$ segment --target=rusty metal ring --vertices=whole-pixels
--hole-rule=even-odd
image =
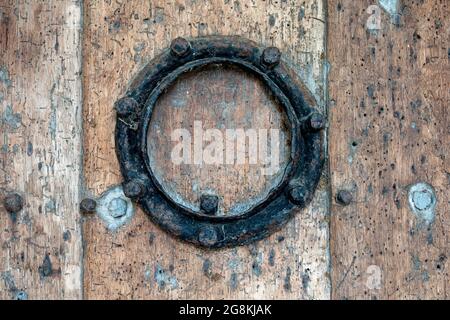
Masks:
[[[206,247],[215,248],[245,244],[265,237],[282,227],[293,215],[296,207],[303,207],[310,201],[319,180],[323,163],[321,130],[324,126],[324,119],[311,105],[312,100],[303,85],[294,78],[281,60],[278,49],[271,47],[262,49],[253,42],[239,37],[206,37],[188,41],[180,37],[173,41],[170,48],[154,59],[140,72],[129,88],[125,96],[116,102],[115,107],[117,112],[116,133],[116,149],[124,181],[124,193],[139,204],[155,223],[170,233],[186,241]],[[147,131],[154,106],[159,96],[182,74],[209,64],[233,64],[260,77],[285,109],[291,128],[291,158],[282,181],[272,190],[267,198],[241,215],[232,217],[216,217],[198,212],[194,212],[171,199],[155,177],[149,164],[147,152]]]

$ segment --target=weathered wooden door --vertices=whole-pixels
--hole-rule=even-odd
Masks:
[[[447,114],[450,92],[449,5],[446,1],[380,0],[231,1],[227,0],[127,1],[90,0],[80,1],[26,1],[0,0],[0,200],[0,299],[240,299],[415,299],[448,298],[449,214],[449,120]],[[240,36],[263,48],[278,47],[284,65],[310,105],[327,119],[317,150],[322,155],[324,164],[310,203],[295,209],[289,222],[262,240],[217,250],[189,244],[162,230],[122,187],[123,177],[116,152],[124,146],[118,143],[114,125],[121,120],[114,108],[150,61],[168,50],[172,40],[180,36],[190,41],[207,36]],[[168,193],[187,206],[195,206],[206,192],[220,195],[220,215],[232,217],[268,195],[280,176],[261,176],[262,164],[222,163],[175,165],[171,161],[173,132],[181,128],[191,132],[196,125],[220,130],[242,128],[281,132],[278,173],[285,171],[290,155],[288,149],[293,142],[286,113],[262,80],[240,68],[213,63],[204,68],[183,73],[156,101],[149,123],[147,151],[155,178]]]

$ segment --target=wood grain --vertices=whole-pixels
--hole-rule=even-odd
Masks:
[[[214,194],[220,197],[218,215],[223,216],[236,216],[254,206],[268,196],[273,187],[281,182],[290,154],[290,126],[285,112],[260,79],[237,68],[231,68],[224,66],[214,66],[184,75],[158,100],[153,112],[148,134],[148,153],[151,166],[155,175],[170,195],[195,211],[199,210],[199,199],[202,194]],[[194,163],[194,152],[199,143],[198,138],[199,126],[204,130],[219,130],[222,138],[202,142],[202,150],[212,143],[216,146],[220,145],[221,161],[217,164],[203,163],[199,165]],[[250,137],[245,140],[245,159],[238,160],[235,152],[232,161],[227,164],[227,148],[235,151],[241,139],[226,139],[227,130],[237,130],[250,133]],[[190,153],[190,161],[186,163],[171,162],[173,148],[183,143],[175,130],[187,130],[190,141],[189,147],[184,143],[182,152]],[[263,155],[258,144],[266,138],[267,153]],[[276,146],[277,138],[271,139],[271,130],[277,134],[280,143]]]
[[[154,1],[150,2],[134,1],[121,2],[88,0],[84,6],[84,63],[83,67],[84,89],[84,151],[85,181],[89,190],[96,195],[122,180],[115,155],[113,129],[115,115],[112,108],[114,101],[124,93],[130,80],[153,56],[169,45],[170,41],[177,36],[192,37],[211,34],[240,35],[268,46],[275,45],[280,48],[286,60],[305,82],[316,98],[321,109],[324,105],[324,82],[327,70],[324,62],[325,2],[315,0],[299,1]],[[250,246],[218,251],[207,251],[179,242],[160,230],[139,209],[131,222],[114,233],[108,231],[97,217],[90,218],[84,226],[85,254],[85,297],[93,299],[106,298],[128,299],[149,298],[178,298],[211,299],[215,298],[324,299],[330,296],[328,245],[328,191],[323,180],[311,207],[301,212],[283,230],[269,238]]]
[[[81,281],[82,267],[81,223],[78,210],[81,170],[81,40],[81,8],[78,2],[68,1],[1,1],[0,8],[0,201],[10,192],[18,192],[24,197],[25,206],[17,215],[10,215],[0,204],[0,299],[78,299],[82,297]]]
[[[380,30],[366,25],[370,13],[366,9],[375,1],[347,1],[331,0],[328,5],[328,58],[331,64],[329,80],[330,112],[330,167],[333,196],[341,189],[351,190],[354,200],[347,208],[334,203],[331,209],[332,295],[334,299],[444,299],[449,297],[449,195],[449,123],[448,112],[450,73],[448,52],[449,34],[449,3],[445,1],[400,1],[396,11],[385,10],[380,6]],[[408,203],[408,189],[417,182],[426,182],[434,188],[437,198],[434,223],[428,224],[419,220],[412,212]],[[380,282],[375,281],[379,271]]]

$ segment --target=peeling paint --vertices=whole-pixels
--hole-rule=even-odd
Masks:
[[[290,291],[291,289],[291,268],[287,266],[286,273],[283,286],[286,291]]]
[[[5,84],[6,87],[10,87],[11,86],[11,82],[9,72],[5,66],[1,66],[0,69],[0,82]]]
[[[262,269],[263,255],[262,253],[258,253],[258,254],[255,260],[253,261],[252,266],[252,272],[255,276],[259,277],[262,273]]]
[[[56,87],[56,83],[54,83],[50,91],[50,99],[51,105],[50,103],[51,111],[49,125],[48,129],[50,133],[51,139],[54,141],[56,137],[57,122],[56,115],[57,102],[55,100],[55,95],[54,95]]]
[[[399,5],[399,1],[397,0],[378,0],[379,5],[389,14],[391,18],[391,22],[396,25],[398,25],[399,24],[400,16],[398,11],[400,6]]]
[[[46,254],[43,261],[41,266],[39,268],[39,270],[38,270],[41,277],[41,279],[47,277],[51,276],[53,272],[52,267],[52,263],[48,254]]]
[[[158,285],[160,289],[163,289],[168,288],[173,290],[174,289],[178,288],[178,282],[175,276],[171,275],[169,275],[158,263],[155,268],[154,277],[154,279]]]
[[[12,130],[17,130],[21,125],[22,118],[20,113],[14,113],[11,105],[8,105],[3,113],[1,118],[2,122]]]

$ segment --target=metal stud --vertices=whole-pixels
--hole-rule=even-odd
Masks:
[[[345,190],[341,190],[337,193],[336,198],[337,202],[345,206],[349,205],[352,202],[353,198],[353,197],[350,191]]]
[[[126,197],[133,199],[138,198],[142,196],[144,191],[144,187],[141,182],[140,182],[136,180],[132,180],[123,184],[123,191]]]
[[[281,56],[281,53],[279,49],[275,47],[269,47],[265,49],[264,50],[262,56],[262,61],[267,67],[272,68],[279,64]]]
[[[205,212],[206,214],[213,215],[217,213],[218,207],[219,198],[215,195],[202,195],[200,199],[200,206],[201,210]]]
[[[96,200],[95,200],[91,198],[86,198],[81,201],[80,206],[81,211],[85,212],[86,213],[91,213],[95,212],[97,205]]]
[[[12,193],[7,195],[4,199],[4,206],[7,211],[11,213],[17,213],[22,210],[23,206],[23,199],[21,195],[17,193]]]
[[[170,48],[171,52],[174,56],[181,57],[188,55],[191,50],[191,46],[189,42],[185,39],[181,37],[176,37],[171,43]]]

